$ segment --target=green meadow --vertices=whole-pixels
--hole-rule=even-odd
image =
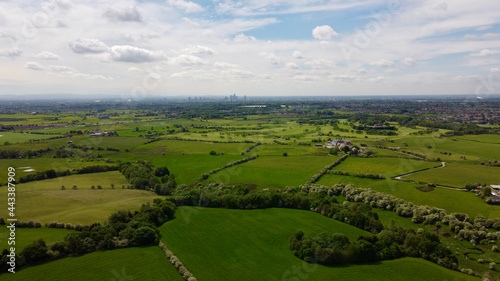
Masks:
[[[420,172],[403,178],[410,180],[428,182],[450,186],[463,188],[467,183],[494,184],[500,184],[500,168],[488,166],[463,164],[457,163],[447,163],[446,167]]]
[[[15,280],[34,280],[41,281],[64,280],[93,280],[97,281],[106,280],[159,280],[180,281],[184,280],[179,274],[173,265],[169,263],[167,258],[162,250],[156,246],[151,246],[147,247],[138,247],[94,252],[81,256],[69,257],[39,265],[25,268],[13,274],[4,273],[0,275],[0,280],[4,281]]]
[[[227,184],[240,184],[252,186],[256,186],[260,188],[282,188],[286,186],[297,186],[305,184],[313,175],[324,169],[324,167],[338,159],[336,156],[284,156],[261,156],[254,160],[217,172],[209,177],[205,182],[215,182]]]
[[[21,228],[17,227],[16,230],[15,248],[19,252],[35,240],[42,238],[47,244],[51,244],[58,241],[63,240],[64,237],[70,233],[74,232],[74,230],[64,229],[49,228],[45,227],[37,228]],[[7,243],[7,238],[10,233],[9,229],[4,226],[0,228],[0,244],[2,248],[6,248],[10,247]]]
[[[477,280],[477,279],[442,267],[422,259],[406,258],[370,264],[328,267],[314,264],[308,264],[295,257],[288,246],[288,238],[299,230],[306,230],[306,235],[316,235],[324,231],[335,233],[345,233],[351,240],[368,233],[351,226],[309,211],[282,209],[248,210],[209,209],[186,207],[181,207],[178,211],[177,218],[163,225],[160,229],[164,243],[189,269],[199,280],[300,280],[300,276],[293,272],[295,268],[304,269],[300,274],[307,274],[307,278],[311,280],[447,280]]]
[[[333,168],[332,170],[339,170],[348,172],[351,174],[362,173],[381,174],[388,178],[398,175],[409,173],[415,171],[433,167],[440,166],[440,163],[436,162],[415,160],[410,159],[377,157],[373,158],[363,158],[349,157],[341,163]]]
[[[124,209],[133,211],[138,209],[144,203],[150,202],[159,197],[155,193],[141,190],[122,189],[122,185],[127,185],[126,180],[122,174],[116,171],[100,173],[76,175],[26,183],[16,185],[16,219],[24,221],[32,220],[47,223],[53,221],[76,224],[91,224],[97,222],[104,222],[113,211]],[[0,193],[0,200],[7,201],[7,193]],[[7,208],[0,212],[0,217],[7,218]],[[102,189],[91,190],[91,185],[101,185]],[[77,190],[72,189],[73,185],[77,185]],[[65,185],[65,191],[60,188]],[[111,184],[116,186],[112,189]]]

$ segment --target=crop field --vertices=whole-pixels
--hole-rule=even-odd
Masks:
[[[159,196],[151,192],[139,190],[122,189],[122,185],[127,184],[125,178],[117,171],[102,173],[76,175],[26,183],[16,185],[17,210],[16,216],[19,220],[26,221],[32,220],[47,223],[53,221],[76,224],[88,224],[105,221],[112,212],[121,209],[136,210],[144,203],[150,202]],[[6,201],[7,193],[0,193],[0,200]],[[91,190],[91,185],[101,185],[102,189]],[[7,209],[1,211],[0,217],[7,217]],[[63,184],[67,190],[60,190]],[[73,185],[77,185],[77,190],[72,189]],[[112,184],[116,185],[114,189],[110,188]]]
[[[0,135],[0,146],[4,145],[6,142],[11,143],[21,143],[36,139],[46,139],[54,136],[49,135],[32,134],[24,133],[19,133],[5,132],[1,132]]]
[[[179,274],[173,265],[171,265],[162,250],[156,246],[151,246],[147,247],[138,247],[94,252],[82,256],[70,257],[35,266],[25,268],[14,274],[4,274],[0,275],[0,280],[4,281],[15,280],[33,280],[33,276],[36,276],[36,280],[42,281],[63,280],[93,280],[97,281],[104,280],[159,280],[180,281],[184,280]]]
[[[43,238],[48,245],[61,240],[68,234],[74,232],[74,230],[64,229],[49,228],[45,227],[40,228],[16,228],[16,236],[15,245],[16,249],[20,250],[24,249],[27,245],[31,244],[33,241],[38,239]],[[7,238],[9,234],[9,229],[6,227],[0,227],[0,244],[3,248],[7,248]]]
[[[474,166],[465,164],[453,163],[447,163],[446,167],[420,172],[403,178],[410,180],[428,182],[450,186],[463,188],[467,183],[494,184],[500,184],[500,167],[483,166],[477,165]]]
[[[349,172],[350,174],[361,173],[382,174],[387,178],[423,169],[440,166],[440,163],[436,162],[425,161],[397,158],[386,158],[382,157],[368,158],[363,158],[349,157],[331,170],[339,170]]]
[[[477,280],[464,274],[449,270],[421,259],[407,258],[371,264],[330,267],[305,263],[294,256],[288,245],[288,238],[298,230],[307,229],[307,235],[314,235],[324,231],[346,234],[351,240],[366,232],[312,212],[307,211],[280,209],[252,210],[202,209],[182,206],[176,219],[167,223],[160,228],[162,240],[173,253],[178,256],[199,280],[290,280],[298,277],[291,272],[295,266],[307,269],[308,278],[312,280],[361,280]]]
[[[261,156],[256,159],[218,172],[210,176],[206,181],[209,182],[216,182],[228,184],[241,184],[260,187],[258,188],[282,188],[286,186],[296,187],[305,183],[315,174],[322,170],[327,165],[339,158],[335,156]]]

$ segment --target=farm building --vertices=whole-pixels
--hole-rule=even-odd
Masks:
[[[335,140],[329,141],[325,144],[325,147],[328,148],[332,148],[336,146],[340,147],[340,148],[344,146],[352,146],[352,145],[351,141],[342,139],[343,140],[336,139]]]

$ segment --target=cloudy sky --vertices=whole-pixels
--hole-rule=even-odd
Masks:
[[[447,0],[379,0],[212,0],[70,1],[66,0],[38,1],[0,0],[0,96],[12,95],[57,94],[135,96],[220,95],[370,95],[425,94],[482,94],[500,93],[500,3],[496,0]]]

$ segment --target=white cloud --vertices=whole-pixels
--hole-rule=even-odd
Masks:
[[[36,70],[44,70],[45,68],[40,64],[36,62],[28,62],[25,64],[25,68],[27,69]]]
[[[302,59],[304,58],[303,54],[299,51],[294,51],[293,53],[293,57],[297,59]]]
[[[60,65],[49,65],[49,70],[55,72],[75,72],[77,71],[73,68],[68,66]]]
[[[363,68],[361,68],[357,70],[357,73],[362,75],[367,73],[367,70]]]
[[[277,65],[281,64],[280,58],[276,55],[274,53],[270,53],[262,52],[259,54],[266,59],[272,65]]]
[[[239,68],[240,66],[236,64],[229,63],[223,62],[215,62],[214,65],[215,66],[218,68],[226,69],[231,68]]]
[[[203,7],[198,4],[195,3],[190,1],[178,0],[167,0],[166,3],[171,6],[176,8],[179,9],[183,10],[188,13],[195,13],[200,12],[204,10]]]
[[[312,34],[315,39],[322,40],[328,40],[332,38],[330,37],[337,36],[338,36],[338,33],[334,31],[331,27],[327,25],[322,25],[324,26],[318,26],[312,30]]]
[[[245,34],[241,33],[237,35],[236,35],[233,40],[238,43],[243,43],[252,42],[258,40],[253,36],[246,36]]]
[[[297,70],[301,69],[299,65],[293,62],[288,62],[287,64],[286,62],[285,68],[292,70]]]
[[[467,34],[462,37],[466,40],[472,40],[477,38],[477,35],[471,34]]]
[[[474,53],[470,54],[470,56],[475,57],[482,57],[494,55],[499,53],[499,51],[496,51],[487,49],[483,49],[478,53]]]
[[[137,9],[138,8],[134,5],[133,7],[127,8],[120,8],[108,7],[104,13],[103,15],[107,18],[112,21],[131,22],[141,22],[142,20],[142,16]]]
[[[384,81],[386,79],[382,76],[380,76],[376,77],[367,79],[368,82],[375,83]]]
[[[495,73],[500,73],[500,68],[492,68],[491,67],[490,72]]]
[[[0,56],[10,57],[13,58],[21,55],[23,50],[15,48],[17,49],[14,49],[8,50],[2,49],[4,50],[0,49]]]
[[[146,49],[136,47],[127,45],[123,45],[121,46],[115,46],[111,47],[111,55],[113,60],[115,61],[136,63],[157,61],[165,59],[164,55],[158,52],[153,52]]]
[[[380,59],[382,60],[371,62],[370,65],[373,66],[374,66],[386,68],[393,68],[395,67],[395,63],[389,60],[384,59]]]
[[[199,57],[192,55],[180,55],[170,60],[169,62],[173,64],[177,64],[183,66],[187,66],[204,65],[209,63],[205,60]]]
[[[491,40],[496,39],[500,39],[500,33],[486,33],[481,36],[481,38]]]
[[[404,58],[401,62],[405,65],[409,67],[414,67],[416,65],[416,61],[412,58]]]
[[[186,54],[197,55],[214,55],[215,53],[216,52],[212,49],[208,47],[199,45],[195,45],[197,46],[190,46],[187,48],[182,50],[181,52]]]
[[[314,69],[327,68],[332,67],[334,64],[334,62],[330,60],[322,58],[318,58],[316,59],[310,60],[304,63]]]
[[[59,60],[60,58],[59,56],[51,52],[45,51],[39,53],[34,56],[36,59],[51,60]]]
[[[78,38],[73,41],[68,43],[69,47],[72,49],[74,53],[81,54],[97,54],[107,52],[109,48],[108,47],[105,43],[97,39],[87,38]]]

